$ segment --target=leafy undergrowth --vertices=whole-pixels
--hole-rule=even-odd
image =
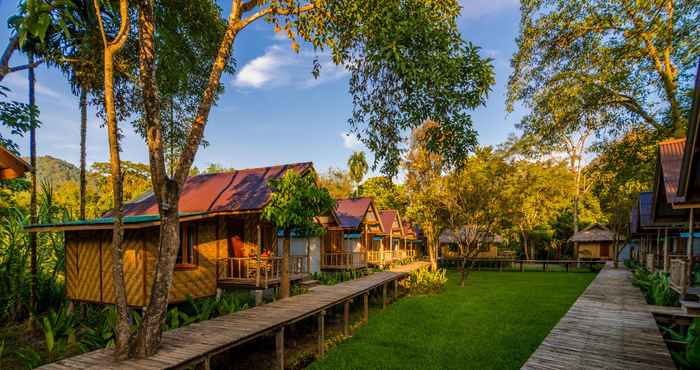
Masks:
[[[351,338],[329,352],[326,358],[311,365],[311,369],[352,369],[361,368],[402,369],[411,368],[434,369],[517,369],[522,365],[592,280],[596,274],[588,273],[567,274],[551,273],[472,272],[464,288],[458,287],[459,275],[455,272],[448,272],[448,282],[444,291],[436,295],[409,297],[400,300],[381,313],[370,315],[370,321]]]

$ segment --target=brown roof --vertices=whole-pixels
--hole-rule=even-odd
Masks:
[[[357,228],[362,222],[366,213],[370,209],[372,202],[372,198],[366,197],[360,197],[356,198],[337,199],[337,204],[336,213],[340,222],[340,226],[344,228]]]
[[[592,224],[586,228],[574,234],[569,240],[575,242],[613,242],[615,239],[615,234],[610,230],[606,227],[600,224]]]
[[[404,235],[408,238],[416,238],[416,230],[409,221],[405,221],[402,223],[403,231]]]
[[[475,232],[477,232],[475,227],[466,225],[460,228],[456,234],[455,231],[448,229],[444,230],[439,237],[439,243],[456,243],[459,241],[458,236],[466,239],[473,238]],[[500,235],[496,234],[492,234],[490,235],[484,235],[480,236],[479,241],[483,243],[502,243],[503,239]]]
[[[693,99],[691,112],[689,117],[686,138],[687,138],[683,160],[683,164],[681,169],[678,193],[689,201],[697,199],[697,194],[691,194],[697,192],[696,185],[693,185],[694,178],[698,176],[694,163],[697,159],[698,151],[700,144],[699,136],[700,132],[700,59],[699,57],[696,75]]]
[[[0,145],[0,180],[5,180],[12,179],[23,176],[25,172],[29,172],[31,170],[31,166],[25,161],[14,154],[5,148]]]
[[[685,143],[686,139],[674,139],[661,142],[659,144],[659,156],[661,168],[661,174],[663,178],[663,182],[666,193],[667,200],[671,203],[676,203],[684,201],[682,197],[677,196],[678,187]]]
[[[386,209],[379,212],[379,218],[382,222],[382,226],[387,234],[389,234],[393,231],[394,221],[399,213],[395,210],[391,209]]]
[[[272,192],[268,184],[268,180],[281,177],[288,169],[303,173],[313,170],[312,163],[307,162],[266,167],[246,169],[224,173],[199,175],[188,178],[181,193],[179,204],[180,213],[209,212],[229,212],[254,211],[261,210],[267,203]],[[155,196],[151,193],[139,199],[125,204],[125,216],[132,216],[154,214],[159,214]]]

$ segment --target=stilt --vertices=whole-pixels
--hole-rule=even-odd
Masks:
[[[394,280],[394,300],[395,302],[398,298],[398,289],[399,283],[397,278],[396,280]]]
[[[277,369],[284,370],[284,327],[282,327],[277,331],[275,339],[276,349]]]
[[[369,293],[367,292],[363,294],[363,320],[366,324],[368,321],[368,309]]]
[[[324,309],[318,313],[318,352],[319,358],[323,358],[325,353],[325,332],[324,334],[325,326],[325,317],[326,313]]]
[[[349,310],[350,302],[348,299],[344,304],[344,312],[343,316],[344,324],[344,336],[349,336]]]
[[[669,263],[670,265],[669,256],[669,250],[668,235],[668,231],[667,227],[664,231],[663,253],[663,271],[666,273],[670,272],[669,271]]]
[[[387,283],[385,283],[383,284],[382,295],[382,307],[383,311],[386,307],[387,303]]]

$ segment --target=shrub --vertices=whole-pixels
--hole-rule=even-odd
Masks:
[[[677,293],[670,288],[670,279],[667,273],[658,272],[652,273],[642,267],[633,270],[633,284],[641,289],[645,294],[648,303],[653,305],[672,306],[676,305],[678,303],[679,297]]]
[[[430,294],[440,292],[444,287],[447,281],[446,273],[446,269],[439,269],[436,271],[431,271],[426,268],[422,268],[410,273],[409,277],[405,282],[405,283],[410,295]]]

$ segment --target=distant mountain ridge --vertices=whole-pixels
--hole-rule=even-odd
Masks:
[[[47,155],[43,156],[37,157],[37,179],[40,184],[45,181],[49,182],[54,186],[59,186],[66,182],[72,181],[79,182],[80,171],[79,168],[71,163],[61,159]],[[29,163],[29,158],[25,157],[23,158]]]

